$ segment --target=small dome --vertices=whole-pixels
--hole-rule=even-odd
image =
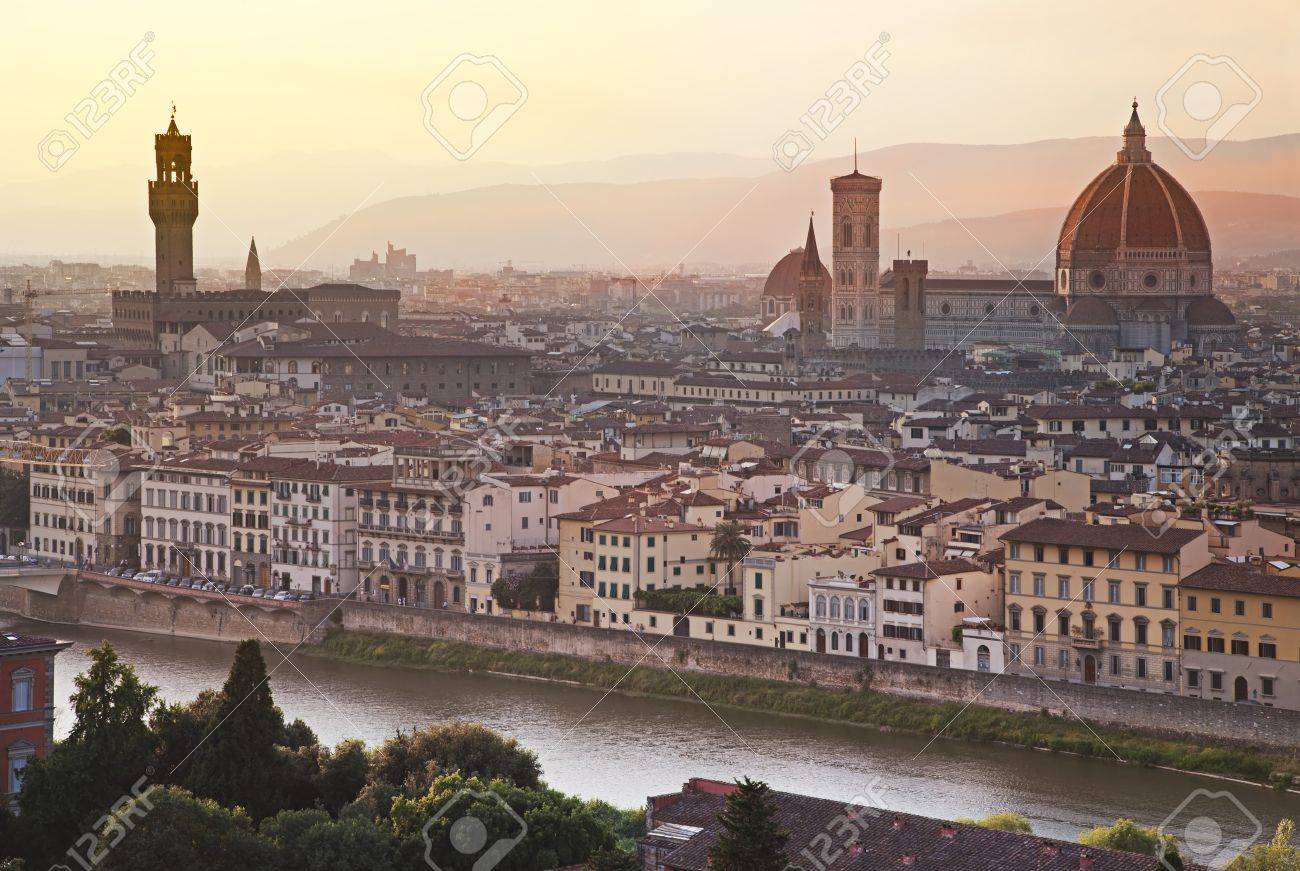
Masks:
[[[1206,296],[1193,301],[1188,307],[1186,313],[1186,320],[1189,327],[1225,326],[1232,326],[1236,324],[1235,317],[1227,305],[1214,296]]]
[[[799,247],[792,250],[773,267],[763,287],[762,296],[790,299],[797,297],[801,267],[804,257],[804,247]],[[824,279],[828,288],[831,280],[830,273],[823,264],[821,270]]]
[[[1081,327],[1092,326],[1118,326],[1119,322],[1117,314],[1113,307],[1100,299],[1092,297],[1084,297],[1070,305],[1066,312],[1064,320],[1064,325]]]

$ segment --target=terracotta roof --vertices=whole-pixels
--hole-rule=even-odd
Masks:
[[[1300,578],[1269,574],[1241,564],[1216,562],[1208,565],[1180,581],[1179,586],[1188,588],[1278,596],[1289,598],[1300,598]]]
[[[1101,525],[1048,518],[1040,518],[1004,533],[999,540],[1040,544],[1092,547],[1116,550],[1127,549],[1141,553],[1176,554],[1187,544],[1205,534],[1201,529],[1168,528],[1158,535],[1156,530],[1132,523]]]

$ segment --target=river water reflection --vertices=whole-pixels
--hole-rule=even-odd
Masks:
[[[1148,825],[1160,824],[1194,789],[1230,790],[1270,833],[1281,816],[1300,820],[1300,797],[1206,778],[1013,748],[939,740],[923,751],[929,736],[888,734],[860,728],[723,708],[714,713],[702,704],[610,695],[592,689],[488,675],[461,675],[347,664],[309,657],[299,652],[292,659],[303,675],[284,664],[270,678],[275,699],[289,718],[302,717],[327,744],[358,736],[373,745],[398,731],[449,718],[477,721],[516,738],[539,756],[546,780],[557,789],[626,806],[641,806],[646,796],[676,790],[692,775],[725,779],[746,775],[768,781],[774,788],[841,800],[873,792],[891,809],[943,818],[978,817],[1005,810],[1025,813],[1040,834],[1073,840],[1081,829],[1125,815]],[[59,657],[56,684],[59,736],[71,727],[67,706],[73,676],[87,668],[87,649],[106,637],[168,701],[191,700],[201,689],[220,687],[229,667],[234,645],[137,633],[46,625],[0,615],[0,627],[78,642]],[[1226,810],[1219,824],[1242,834],[1247,823]],[[268,668],[280,660],[267,650]]]

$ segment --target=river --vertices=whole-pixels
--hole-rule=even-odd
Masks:
[[[868,729],[675,701],[622,696],[586,688],[489,675],[461,675],[341,663],[295,653],[288,665],[266,650],[274,697],[288,718],[302,717],[326,744],[357,736],[372,745],[395,733],[445,718],[478,721],[513,737],[538,755],[548,784],[563,791],[628,807],[643,806],[646,796],[673,791],[692,776],[730,779],[744,775],[767,781],[776,789],[847,801],[857,795],[876,795],[886,808],[941,818],[977,817],[1016,810],[1032,819],[1037,834],[1073,840],[1081,830],[1125,816],[1158,826],[1195,790],[1230,791],[1270,834],[1279,818],[1300,819],[1300,797],[1215,779],[1008,747],[940,740],[927,747],[929,736],[884,734]],[[229,667],[234,645],[166,636],[42,624],[0,614],[0,628],[54,636],[77,643],[56,660],[57,733],[70,729],[68,702],[75,676],[88,666],[88,648],[106,638],[167,701],[190,700],[202,689],[220,687]],[[1214,820],[1235,837],[1250,836],[1253,826],[1227,801]]]

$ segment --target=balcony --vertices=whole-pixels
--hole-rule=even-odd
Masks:
[[[1104,633],[1097,628],[1090,629],[1073,626],[1071,630],[1071,642],[1074,647],[1082,649],[1099,650],[1104,646]]]

